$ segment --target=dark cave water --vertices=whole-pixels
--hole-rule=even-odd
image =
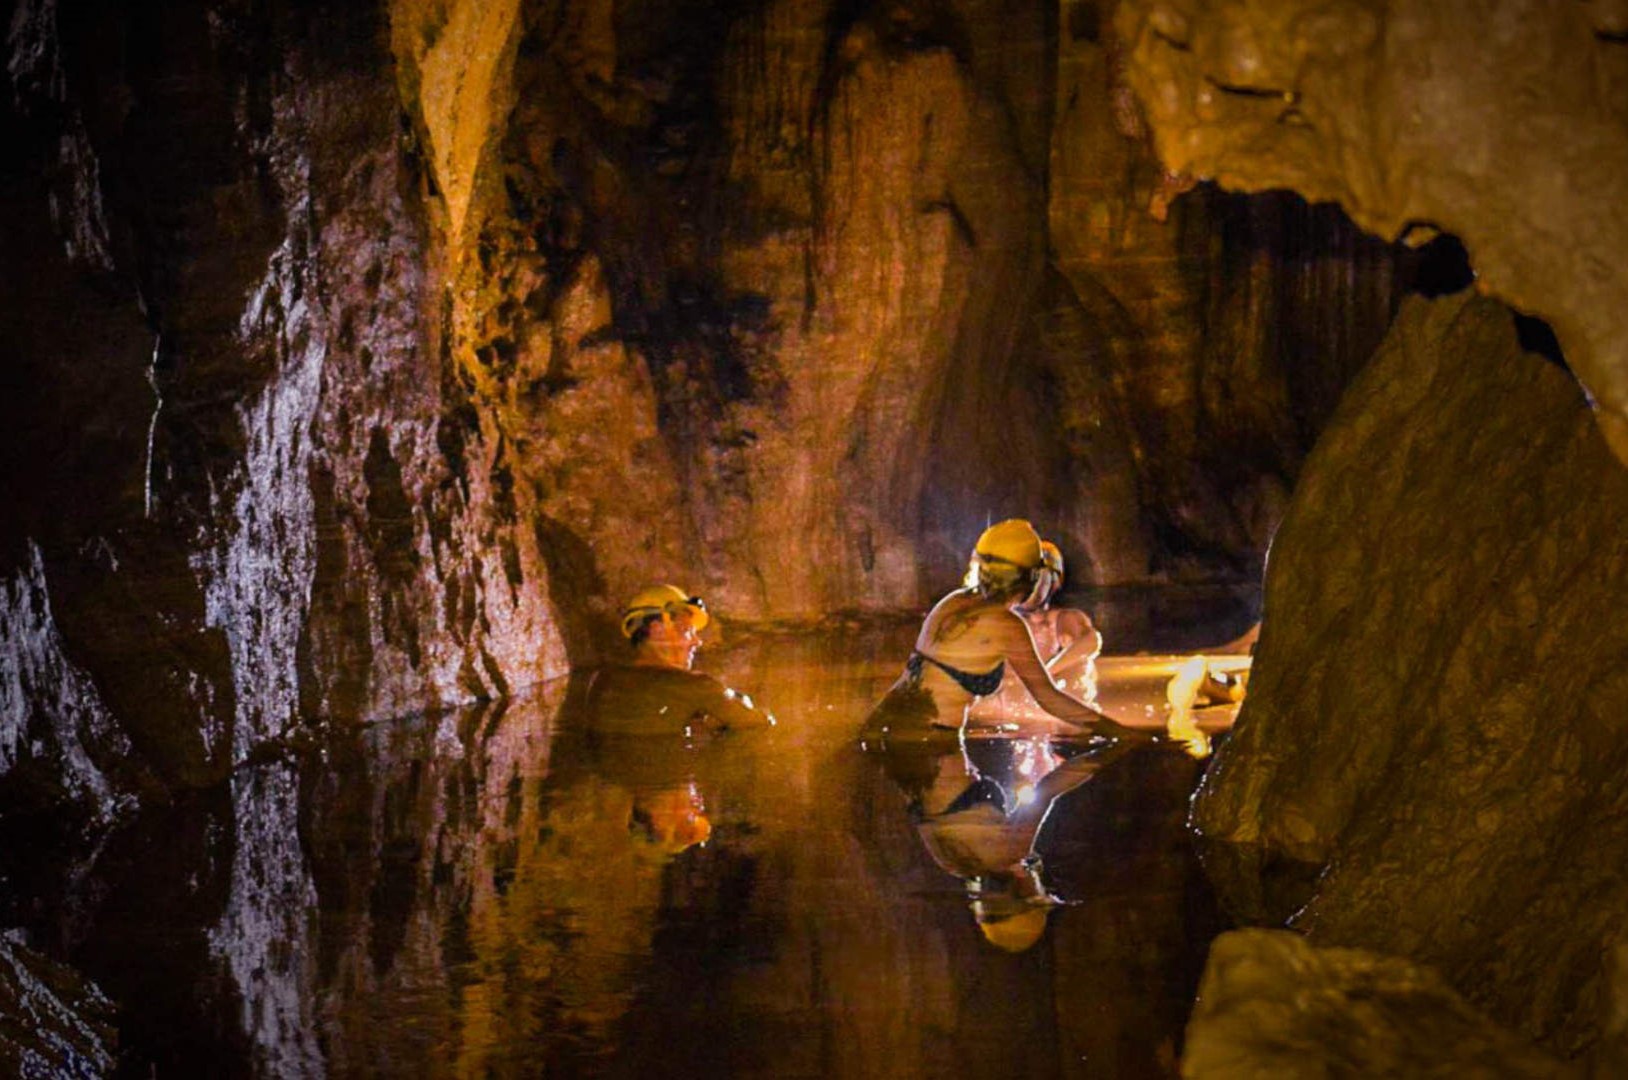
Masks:
[[[42,948],[67,957],[119,1003],[121,1068],[127,1075],[383,1075],[1161,1076],[1173,1074],[1205,951],[1222,924],[1182,827],[1198,764],[1173,751],[1139,750],[1111,760],[1059,744],[971,748],[969,758],[1010,792],[1054,766],[1082,770],[1034,833],[1045,806],[1031,807],[1027,832],[1005,828],[939,833],[915,825],[896,771],[853,742],[859,719],[895,675],[915,627],[835,627],[814,635],[756,635],[704,651],[701,666],[754,693],[780,720],[773,730],[726,735],[705,746],[590,747],[579,732],[585,679],[562,681],[521,702],[410,719],[312,742],[240,769],[230,789],[146,815],[113,838],[65,897],[31,896],[22,915]],[[1045,930],[1030,948],[1009,953],[980,934],[966,863],[991,848],[1021,855],[1032,833],[1044,889],[1061,903],[1023,909]],[[930,768],[950,791],[971,784],[958,749]]]

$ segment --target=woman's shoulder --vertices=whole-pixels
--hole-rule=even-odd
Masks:
[[[963,586],[947,594],[934,604],[927,617],[928,621],[947,613],[958,611],[974,606],[983,601],[977,592]]]
[[[1021,620],[1007,602],[984,596],[971,589],[962,589],[948,595],[939,602],[930,613],[927,620],[928,625],[943,625],[951,623],[968,626],[997,623],[1004,624]]]
[[[1051,609],[1050,615],[1053,627],[1060,632],[1078,636],[1090,632],[1094,626],[1088,614],[1080,609],[1070,608]]]
[[[1007,605],[997,600],[978,598],[976,602],[967,604],[939,622],[931,636],[936,652],[945,655],[966,650],[1006,652],[1028,643],[1030,632],[1022,617]]]

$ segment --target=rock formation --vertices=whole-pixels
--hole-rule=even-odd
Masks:
[[[512,48],[501,20],[477,43],[471,4],[394,8],[394,40],[410,113],[433,151],[434,217],[456,282],[450,293],[452,350],[483,419],[502,439],[522,514],[542,523],[587,610],[568,637],[588,641],[618,595],[653,572],[685,580],[740,617],[807,618],[834,610],[915,607],[956,574],[970,530],[1020,509],[1052,524],[1098,584],[1248,574],[1264,545],[1300,457],[1347,375],[1370,352],[1392,309],[1394,254],[1335,219],[1281,201],[1255,210],[1208,192],[1185,201],[1168,225],[1143,224],[1141,208],[1158,182],[1139,131],[1115,127],[1109,49],[1095,15],[1060,31],[1044,5],[1019,16],[987,2],[843,10],[818,0],[783,0],[737,11],[583,4],[523,12],[510,90],[485,89],[484,66],[460,81],[434,73],[476,47],[485,63]],[[1199,470],[1167,464],[1166,455],[1205,462]]]
[[[1291,1078],[1337,1075],[1432,1077],[1558,1077],[1582,1075],[1495,1025],[1469,1005],[1433,972],[1402,960],[1353,949],[1313,947],[1297,935],[1280,931],[1242,930],[1223,935],[1214,943],[1189,1030],[1182,1066],[1184,1076],[1215,1078],[1269,1076]]]
[[[1628,12],[1613,0],[1569,4],[1454,2],[1380,7],[1354,0],[1255,2],[1244,0],[1129,0],[1118,7],[1117,26],[1129,50],[1128,77],[1147,111],[1161,159],[1171,171],[1216,179],[1230,190],[1291,189],[1314,201],[1336,201],[1362,226],[1384,237],[1453,232],[1469,246],[1484,289],[1552,323],[1578,376],[1599,402],[1598,420],[1617,456],[1628,462],[1628,281],[1618,262],[1628,240],[1621,179],[1628,171]]]
[[[0,1068],[15,1077],[94,1076],[110,1074],[115,1062],[116,1038],[112,1022],[114,1007],[98,989],[68,969],[49,960],[15,940],[0,937]]]
[[[312,1030],[308,958],[272,952],[319,887],[294,832],[296,779],[273,764],[320,729],[507,695],[604,656],[618,599],[655,578],[705,591],[724,621],[917,608],[957,577],[968,541],[989,517],[1025,512],[1062,539],[1077,584],[1250,582],[1304,456],[1346,382],[1378,341],[1415,263],[1326,209],[1201,189],[1175,199],[1161,223],[1142,208],[1170,195],[1124,94],[1104,8],[966,0],[871,5],[789,0],[737,4],[395,0],[385,6],[20,0],[10,8],[0,115],[0,336],[8,345],[0,440],[8,512],[0,522],[0,851],[59,853],[49,871],[67,877],[111,828],[147,828],[168,803],[203,797],[231,846],[184,898],[212,911],[203,950],[246,994],[243,1036],[277,1049],[267,1066],[299,1072],[315,1049],[276,1032]]]
[[[436,265],[425,257],[427,227],[394,84],[380,81],[379,17],[217,13],[183,5],[158,13],[69,11],[47,4],[22,8],[13,26],[4,248],[10,294],[1,317],[16,358],[6,399],[8,516],[7,710],[0,718],[9,783],[51,824],[108,819],[112,797],[216,782],[260,743],[282,737],[305,716],[376,717],[505,691],[566,670],[535,527],[518,519],[493,453],[440,360]]]
[[[1192,819],[1206,839],[1228,845],[1213,860],[1237,910],[1258,920],[1288,918],[1314,941],[1398,954],[1435,967],[1472,1003],[1571,1056],[1591,1044],[1603,1019],[1609,948],[1621,940],[1620,912],[1628,898],[1618,870],[1628,852],[1620,772],[1627,763],[1628,629],[1615,614],[1628,578],[1621,522],[1628,511],[1628,474],[1611,454],[1574,379],[1550,360],[1522,350],[1508,309],[1466,294],[1433,303],[1409,301],[1385,345],[1351,387],[1305,470],[1271,554],[1257,667],[1237,729],[1201,786]]]
[[[1243,191],[1282,187],[1342,205],[1361,224],[1387,237],[1446,229],[1465,239],[1480,288],[1554,323],[1558,345],[1541,324],[1465,298],[1407,314],[1349,394],[1303,475],[1271,558],[1259,665],[1237,734],[1207,777],[1193,820],[1218,846],[1212,858],[1237,910],[1256,920],[1292,919],[1314,942],[1357,945],[1431,964],[1476,1005],[1569,1056],[1593,1047],[1613,1024],[1606,996],[1620,907],[1617,765],[1622,761],[1623,639],[1614,606],[1624,587],[1620,522],[1628,485],[1618,460],[1628,455],[1628,357],[1622,352],[1624,277],[1614,264],[1628,225],[1620,206],[1628,147],[1628,54],[1620,5],[1440,4],[1377,9],[1357,4],[1130,2],[1118,8],[1128,70],[1166,168]]]

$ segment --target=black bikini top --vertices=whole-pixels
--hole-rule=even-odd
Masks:
[[[976,697],[990,696],[999,688],[1004,674],[1004,659],[988,672],[976,674],[969,673],[945,664],[919,651],[914,651],[907,660],[906,670],[913,681],[920,682],[924,662],[931,663],[942,671],[967,692]]]

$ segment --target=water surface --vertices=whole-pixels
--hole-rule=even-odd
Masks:
[[[95,979],[122,1007],[121,1048],[129,1075],[542,1076],[1171,1076],[1205,948],[1220,924],[1181,825],[1198,766],[1177,752],[1140,751],[1090,766],[1051,805],[1042,825],[935,828],[886,762],[853,742],[862,715],[896,674],[915,628],[846,628],[808,635],[758,636],[704,652],[701,666],[750,691],[778,717],[778,727],[690,746],[648,739],[597,747],[580,736],[585,679],[560,682],[520,702],[378,725],[242,769],[229,789],[151,813],[111,840],[91,871],[57,902],[37,900],[29,918],[37,935]],[[975,783],[966,762],[1002,785],[1006,798],[1062,762],[1081,769],[1080,746],[953,749],[931,768],[942,801]],[[980,927],[975,900],[995,910],[1000,875],[978,876],[981,853],[1007,848],[1030,859],[1046,903],[1019,910],[1039,937],[1021,951]]]

